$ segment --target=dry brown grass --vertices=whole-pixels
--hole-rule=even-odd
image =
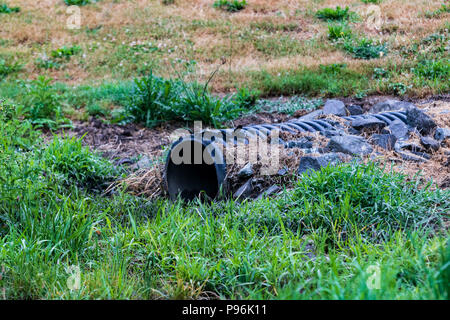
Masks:
[[[118,181],[114,183],[107,189],[106,193],[117,188],[125,188],[129,192],[135,195],[139,196],[143,196],[150,199],[155,199],[164,195],[165,190],[163,174],[163,165],[157,165],[147,169],[142,169],[135,172],[126,178],[122,180]]]
[[[248,71],[266,69],[271,71],[296,69],[300,64],[309,68],[320,64],[345,63],[352,69],[357,70],[375,62],[356,60],[329,45],[326,39],[327,25],[312,16],[316,10],[324,7],[347,6],[362,15],[367,6],[361,2],[343,0],[338,2],[329,0],[317,3],[304,0],[298,1],[252,0],[243,11],[232,14],[213,8],[211,0],[176,1],[175,5],[162,5],[160,1],[122,1],[104,0],[95,4],[81,7],[82,30],[66,30],[67,7],[62,0],[29,1],[25,0],[14,0],[9,5],[20,6],[22,10],[21,14],[2,16],[2,26],[0,30],[0,38],[14,41],[11,46],[0,48],[0,53],[21,52],[26,63],[26,76],[32,78],[43,71],[59,81],[78,83],[88,79],[113,79],[123,76],[135,75],[140,63],[146,59],[155,61],[160,67],[158,72],[165,76],[173,74],[173,68],[167,68],[168,60],[176,58],[197,60],[199,80],[204,80],[220,63],[223,58],[227,58],[227,64],[212,85],[217,90],[224,89],[232,78],[241,78],[244,83]],[[427,1],[419,0],[404,1],[386,0],[380,4],[384,29],[395,28],[395,35],[367,29],[364,23],[354,24],[355,32],[363,32],[372,37],[395,43],[407,44],[411,41],[431,33],[442,26],[448,15],[433,19],[426,19],[421,12],[438,8],[441,4],[440,0]],[[75,58],[61,71],[36,69],[33,62],[40,54],[62,46],[62,45],[80,44],[86,57],[81,61]],[[175,51],[156,55],[147,55],[141,60],[134,62],[125,55],[121,58],[117,52],[118,45],[138,40],[147,41],[178,47]],[[301,53],[282,56],[268,55],[256,49],[254,43],[262,36],[275,40],[286,36],[296,41]],[[256,31],[252,24],[265,22],[275,26],[286,25],[296,25],[293,30]],[[90,34],[85,30],[101,27],[97,34]],[[389,59],[397,59],[393,57],[380,59],[376,64],[383,64]],[[126,70],[122,71],[116,67],[122,62],[126,65]],[[194,27],[194,21],[210,24]],[[317,46],[307,42],[313,39],[322,45]],[[98,50],[88,50],[94,44],[98,45]],[[191,48],[186,43],[187,39],[195,45]]]

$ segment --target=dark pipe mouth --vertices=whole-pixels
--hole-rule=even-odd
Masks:
[[[190,137],[174,143],[168,156],[166,164],[166,182],[169,194],[171,199],[175,199],[179,196],[185,200],[192,200],[197,197],[203,192],[210,198],[215,198],[219,192],[225,176],[225,165],[222,153],[216,148],[208,148],[211,142]]]

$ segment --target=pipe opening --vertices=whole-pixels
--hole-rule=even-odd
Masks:
[[[185,200],[192,200],[196,197],[203,191],[211,198],[215,198],[219,192],[220,186],[223,180],[223,174],[219,171],[223,168],[214,162],[214,158],[216,155],[216,149],[210,150],[205,142],[193,139],[186,139],[173,146],[168,156],[166,168],[166,179],[168,191],[171,198],[175,199],[179,196]],[[180,164],[180,157],[182,160]]]

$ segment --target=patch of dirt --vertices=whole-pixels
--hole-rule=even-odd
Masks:
[[[390,170],[393,163],[392,169],[393,171],[405,174],[411,179],[419,174],[420,174],[420,179],[425,183],[429,182],[432,178],[433,183],[443,189],[450,187],[449,181],[450,173],[450,167],[447,163],[450,158],[450,148],[441,148],[436,152],[430,153],[431,159],[425,162],[404,161],[395,151],[388,151],[374,145],[374,153],[365,159],[367,161],[370,159],[378,162],[381,166],[385,166],[386,171]]]
[[[107,158],[120,163],[130,163],[136,160],[140,156],[146,155],[151,159],[155,159],[162,156],[163,148],[170,144],[169,134],[175,129],[174,125],[170,126],[160,127],[151,129],[134,124],[120,125],[108,124],[98,119],[92,118],[86,122],[73,122],[74,128],[69,130],[64,130],[64,133],[71,137],[75,136],[79,138],[83,137],[83,143],[92,149],[101,152]]]
[[[450,128],[450,103],[445,101],[434,101],[432,102],[418,104],[419,107],[423,109],[426,113],[430,115],[439,127],[446,128]]]

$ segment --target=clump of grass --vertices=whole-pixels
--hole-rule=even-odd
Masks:
[[[229,12],[236,12],[242,10],[246,7],[248,1],[244,0],[216,0],[213,5],[215,8],[219,8],[225,10]]]
[[[0,3],[0,14],[3,13],[5,14],[16,13],[20,12],[20,7],[10,7],[5,3]]]
[[[127,120],[144,123],[144,124],[149,127],[155,126],[166,119],[170,120],[175,119],[178,115],[176,111],[172,106],[177,102],[177,93],[181,90],[178,88],[179,83],[164,79],[153,75],[151,72],[150,75],[141,79],[135,79],[135,85],[131,97],[131,103],[124,108],[129,119]]]
[[[17,62],[11,63],[13,64],[7,63],[4,59],[0,59],[0,80],[4,79],[5,78],[9,75],[20,71],[22,69],[22,65]]]
[[[94,104],[89,104],[86,109],[86,110],[90,116],[99,117],[105,117],[109,115],[110,113],[111,112],[102,105],[98,103],[92,103]]]
[[[362,38],[358,40],[351,40],[345,41],[343,46],[345,50],[351,54],[355,58],[369,60],[369,59],[380,58],[387,54],[388,50],[386,45],[381,43],[377,43],[371,39]]]
[[[383,68],[374,68],[373,73],[373,78],[377,79],[381,79],[385,78],[389,76],[389,71]]]
[[[334,40],[351,38],[352,36],[352,32],[350,28],[346,25],[340,24],[332,24],[328,26],[328,37],[330,40]]]
[[[217,127],[223,122],[237,118],[247,107],[253,103],[255,99],[254,94],[249,91],[241,90],[234,96],[229,96],[222,98],[215,97],[209,93],[208,86],[208,82],[203,85],[196,83],[187,83],[182,80],[163,79],[151,73],[147,76],[140,79],[135,79],[135,85],[131,95],[131,102],[125,106],[125,117],[127,117],[127,121],[133,121],[142,123],[149,127],[152,127],[162,122],[179,120],[186,121],[192,121],[199,120]]]
[[[118,170],[108,161],[97,154],[90,151],[89,148],[82,145],[82,139],[72,138],[60,138],[55,136],[51,142],[44,149],[41,154],[41,169],[51,174],[62,183],[66,185],[74,184],[91,190],[95,188],[103,190],[108,183],[118,174]]]
[[[424,14],[426,18],[438,18],[442,16],[443,14],[448,13],[450,12],[450,5],[444,4],[442,4],[440,8],[436,10],[432,11],[428,11]]]
[[[412,70],[415,75],[421,78],[424,78],[430,80],[442,80],[449,79],[450,75],[450,59],[432,60],[425,59],[420,61]]]
[[[20,152],[31,150],[32,145],[38,141],[39,132],[34,131],[32,125],[28,121],[21,119],[20,108],[18,105],[11,101],[0,97],[0,162],[14,161],[7,155],[13,150]],[[6,157],[1,161],[2,156]]]
[[[342,63],[334,63],[336,64],[323,65],[319,65],[320,70],[322,70],[325,74],[329,74],[336,75],[340,73],[347,68],[347,65]]]
[[[71,56],[78,54],[81,52],[81,47],[76,45],[77,46],[72,46],[70,47],[64,46],[55,50],[52,50],[51,55],[53,58],[60,59],[64,59],[69,60]]]
[[[65,4],[69,6],[74,5],[79,6],[83,6],[93,2],[95,2],[95,0],[64,0]]]
[[[338,5],[335,9],[331,8],[325,8],[317,11],[315,15],[316,15],[316,17],[322,20],[331,21],[340,21],[349,20],[352,14],[348,7],[344,8],[344,9],[339,6]]]
[[[45,69],[52,69],[57,70],[61,68],[62,66],[63,65],[59,62],[51,59],[45,56],[44,56],[36,59],[35,64],[38,68]]]
[[[231,97],[219,98],[215,97],[208,92],[207,91],[207,83],[203,86],[196,83],[190,84],[183,84],[183,94],[179,102],[179,110],[186,110],[182,112],[182,117],[184,120],[191,121],[200,120],[207,124],[213,125],[215,127],[220,127],[222,122],[235,119],[244,111],[239,105],[234,103],[231,99]]]
[[[384,0],[362,0],[363,3],[368,4],[370,3],[375,4],[379,4]]]
[[[242,109],[246,110],[250,110],[256,103],[261,93],[257,90],[251,90],[245,87],[243,87],[238,89],[236,93],[233,97],[233,103],[238,106]]]
[[[63,67],[65,62],[70,61],[71,57],[81,52],[81,46],[72,46],[70,47],[66,46],[61,47],[55,50],[52,50],[49,57],[45,54],[40,57],[36,59],[35,63],[38,68],[48,69],[52,69],[57,70]]]
[[[388,83],[387,87],[390,93],[398,95],[403,95],[413,86],[409,86],[401,82],[391,82],[389,83]]]
[[[70,121],[63,116],[61,109],[61,98],[51,83],[53,79],[43,76],[39,76],[38,79],[32,81],[26,84],[25,85],[27,93],[23,98],[23,107],[21,111],[26,118],[30,119],[31,123],[37,127],[44,127],[53,130],[70,125]]]

